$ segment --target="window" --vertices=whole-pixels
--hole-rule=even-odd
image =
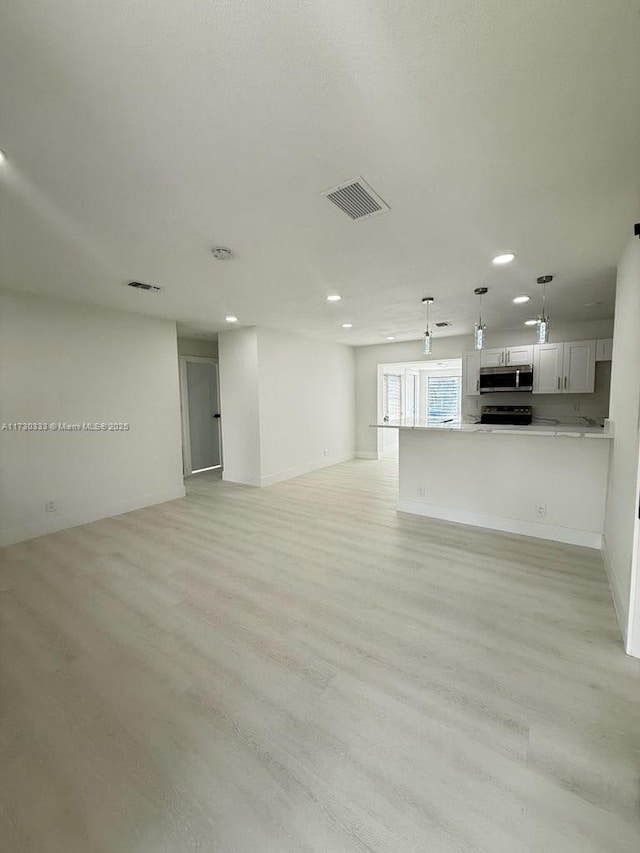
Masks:
[[[391,420],[399,420],[402,416],[402,388],[401,390],[402,378],[400,375],[392,374],[384,374],[383,403],[384,410],[383,414]]]
[[[460,420],[461,402],[461,376],[428,376],[427,381],[427,419],[446,420],[450,418],[456,420]]]

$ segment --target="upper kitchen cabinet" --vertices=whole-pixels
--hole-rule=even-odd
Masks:
[[[529,365],[533,363],[533,345],[526,345],[522,346],[514,346],[506,348],[506,363],[509,365],[522,365],[527,364]]]
[[[467,395],[480,395],[480,388],[479,375],[481,363],[481,352],[476,351],[465,352],[464,363],[464,393]]]
[[[596,341],[596,361],[612,361],[613,338],[609,339],[601,339]]]
[[[563,371],[563,393],[590,393],[594,392],[595,381],[596,340],[590,341],[576,341],[564,343]]]
[[[533,345],[525,345],[523,346],[517,346],[498,348],[483,349],[481,352],[481,367],[497,367],[507,365],[533,364]]]
[[[533,392],[540,394],[577,393],[593,393],[595,385],[596,340],[589,341],[577,341],[536,345],[534,349],[534,373]]]
[[[534,346],[534,352],[533,393],[546,394],[562,394],[563,359],[564,353],[564,343],[548,343]]]
[[[483,349],[480,353],[480,367],[497,367],[503,365],[504,362],[505,352],[504,348],[495,348],[491,349]]]

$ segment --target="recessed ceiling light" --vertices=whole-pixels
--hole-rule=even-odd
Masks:
[[[0,149],[0,164],[4,163],[6,161],[7,157],[6,152],[5,154],[4,150]]]
[[[327,296],[327,301],[332,302],[336,302],[341,300],[341,296],[337,294],[332,294]]]
[[[395,340],[395,336],[387,336],[386,339],[388,341],[393,341]]]
[[[516,304],[522,304],[528,302],[531,298],[527,295],[519,295],[512,300]]]
[[[494,257],[492,261],[494,265],[505,265],[511,263],[515,259],[515,255],[512,253],[505,253]]]
[[[537,319],[529,319],[525,321],[525,325],[530,326],[537,325]]]
[[[342,326],[342,328],[346,329],[350,329],[354,326],[353,325],[352,323],[343,323]]]
[[[227,315],[224,320],[228,323],[235,323],[238,321],[238,317],[234,315]]]
[[[227,247],[221,246],[217,246],[212,248],[212,253],[214,257],[218,260],[228,260],[233,258],[233,254],[232,250]]]

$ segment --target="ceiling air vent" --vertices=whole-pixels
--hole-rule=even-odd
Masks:
[[[321,197],[326,198],[346,214],[353,220],[367,219],[389,211],[389,207],[380,196],[376,194],[363,178],[358,177],[333,188],[321,194]]]
[[[157,292],[161,291],[163,289],[161,287],[136,281],[126,282],[126,286],[144,291]]]
[[[442,321],[434,323],[436,324],[434,325],[439,328],[451,327],[453,324],[449,321]]]

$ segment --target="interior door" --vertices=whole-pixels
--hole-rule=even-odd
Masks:
[[[220,421],[218,383],[218,363],[211,359],[186,358],[186,387],[187,395],[190,472],[191,473],[221,466]]]

